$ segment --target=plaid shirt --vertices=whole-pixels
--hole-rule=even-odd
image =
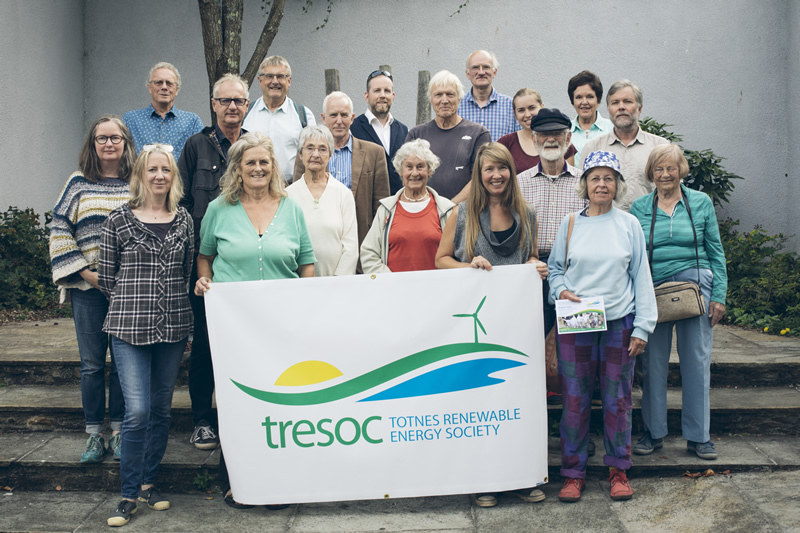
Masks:
[[[157,343],[177,342],[187,337],[192,327],[192,313],[189,302],[188,289],[193,257],[193,225],[187,211],[179,206],[174,222],[163,241],[138,220],[127,204],[112,211],[102,227],[98,273],[100,289],[111,300],[103,330],[125,342],[135,345],[149,345]]]
[[[499,93],[493,89],[489,99],[489,103],[481,108],[474,99],[471,88],[461,100],[458,111],[460,117],[482,125],[488,129],[493,142],[507,134],[518,131],[521,127],[515,117],[512,100],[510,97]]]
[[[579,181],[580,173],[577,168],[569,165],[565,162],[563,172],[554,179],[543,173],[541,163],[521,173],[517,176],[522,195],[527,202],[534,207],[539,226],[538,231],[538,250],[540,260],[550,254],[558,229],[563,218],[570,213],[582,210],[589,201],[579,198],[574,190]]]

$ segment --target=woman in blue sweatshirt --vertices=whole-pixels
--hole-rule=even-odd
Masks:
[[[563,407],[560,426],[562,459],[561,474],[565,481],[559,494],[560,501],[574,502],[579,499],[585,483],[592,395],[598,373],[603,409],[605,454],[603,460],[610,468],[611,498],[617,500],[631,499],[632,491],[625,472],[631,465],[631,392],[635,357],[642,353],[657,322],[655,298],[647,260],[644,236],[637,219],[613,206],[615,198],[624,198],[625,184],[617,157],[611,152],[595,151],[586,158],[583,174],[577,188],[578,195],[589,200],[589,206],[580,212],[571,214],[562,220],[548,263],[551,299],[566,299],[578,302],[583,298],[604,297],[607,331],[566,334],[559,334],[559,374],[562,383]]]

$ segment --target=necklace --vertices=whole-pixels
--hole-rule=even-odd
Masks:
[[[429,193],[426,189],[426,192],[424,196],[418,199],[413,199],[407,196],[407,195],[404,190],[403,195],[403,196],[407,201],[412,202],[420,202],[428,198],[429,194]]]

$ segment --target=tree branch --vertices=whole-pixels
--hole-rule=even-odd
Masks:
[[[228,73],[239,73],[241,46],[242,22],[244,5],[242,0],[225,0],[223,4],[222,16],[223,30],[222,53],[217,63],[217,78]]]
[[[251,86],[258,70],[260,64],[266,56],[273,41],[278,31],[284,13],[285,3],[286,0],[273,0],[269,14],[255,49],[242,75],[242,76]]]
[[[220,0],[198,0],[198,5],[201,18],[202,32],[208,79],[211,87],[216,79],[216,66],[217,58],[222,54],[222,38],[221,7]]]

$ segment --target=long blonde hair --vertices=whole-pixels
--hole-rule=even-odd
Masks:
[[[174,213],[177,209],[178,205],[184,194],[184,190],[179,170],[172,153],[172,146],[163,144],[153,144],[145,146],[133,165],[130,181],[130,195],[129,208],[135,209],[143,206],[147,198],[148,190],[146,186],[144,177],[147,171],[149,157],[154,153],[162,153],[167,157],[171,175],[170,189],[167,196],[166,205],[169,212]]]
[[[474,257],[475,244],[481,231],[479,214],[488,206],[489,194],[485,187],[481,178],[484,161],[492,161],[507,166],[510,171],[510,179],[502,196],[502,204],[510,209],[511,213],[517,213],[520,220],[520,239],[518,247],[529,243],[531,247],[536,246],[535,235],[536,228],[532,228],[529,222],[529,207],[522,195],[517,180],[516,171],[512,155],[504,145],[496,142],[490,142],[480,147],[473,166],[470,191],[466,203],[466,231],[465,240],[467,257],[470,262]]]
[[[269,194],[274,197],[287,197],[284,185],[284,178],[274,152],[273,143],[267,135],[261,132],[248,132],[240,137],[228,150],[229,161],[227,168],[220,181],[221,189],[220,195],[230,204],[235,204],[239,202],[244,188],[240,170],[244,154],[249,148],[262,147],[268,151],[271,162],[271,173],[269,187]]]

